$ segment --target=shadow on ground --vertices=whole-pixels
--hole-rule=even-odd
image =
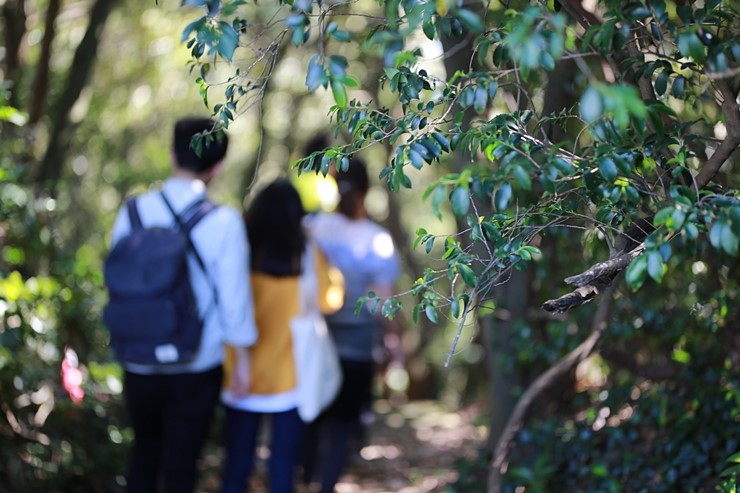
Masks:
[[[381,400],[375,404],[375,419],[371,426],[364,446],[357,456],[353,458],[347,472],[337,486],[338,493],[418,493],[439,492],[457,480],[456,462],[461,459],[474,459],[485,440],[485,430],[475,422],[480,409],[470,408],[455,412],[446,411],[440,404],[430,401],[419,401],[392,407],[387,401]],[[206,455],[203,467],[201,493],[217,493],[219,484],[218,474],[223,457],[223,449],[213,446]],[[249,493],[262,493],[266,491],[263,478],[264,462],[260,461],[249,489]],[[263,447],[258,454],[265,458],[268,452]],[[298,489],[298,493],[309,493],[309,489]]]

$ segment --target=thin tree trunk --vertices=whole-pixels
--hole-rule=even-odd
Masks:
[[[29,116],[28,123],[32,125],[38,122],[46,110],[46,104],[48,85],[50,70],[50,64],[52,45],[56,32],[56,20],[61,9],[61,0],[49,0],[46,14],[44,35],[42,40],[40,57],[37,65],[29,109]]]
[[[18,91],[14,89],[20,86],[21,71],[21,67],[23,63],[23,40],[26,33],[26,25],[25,0],[6,0],[2,8],[2,15],[4,23],[5,64],[6,70],[5,79],[11,81],[13,85],[10,90],[10,94],[9,103],[13,106],[17,106],[18,102]]]
[[[95,64],[97,49],[102,36],[104,27],[110,13],[117,4],[119,0],[97,0],[91,9],[89,25],[86,32],[75,53],[68,76],[65,89],[56,103],[51,113],[50,139],[37,176],[37,181],[51,189],[55,188],[57,182],[62,174],[72,133],[73,127],[70,117],[70,112],[90,78]]]
[[[492,451],[504,431],[508,419],[516,403],[513,390],[523,384],[520,372],[517,365],[507,372],[503,361],[514,356],[515,351],[512,347],[512,338],[517,322],[526,319],[526,312],[529,305],[531,277],[530,271],[523,271],[512,270],[511,276],[506,283],[497,287],[494,291],[497,307],[496,313],[480,319],[481,330],[486,348],[490,395],[490,404],[488,450]]]

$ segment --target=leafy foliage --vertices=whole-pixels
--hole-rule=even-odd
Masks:
[[[380,49],[386,68],[380,80],[397,97],[403,115],[395,116],[388,109],[347,97],[347,90],[358,83],[346,74],[349,64],[345,56],[324,54],[323,45],[333,38],[346,43],[359,35],[342,30],[339,21],[328,21],[335,7],[307,2],[288,3],[285,27],[294,45],[306,45],[314,34],[321,49],[308,63],[306,84],[309,90],[330,86],[336,102],[331,117],[352,136],[351,144],[298,162],[298,171],[314,170],[326,174],[332,162],[346,167],[346,157],[381,140],[396,147],[381,176],[392,190],[412,187],[411,172],[445,159],[452,151],[470,156],[471,164],[460,172],[443,176],[426,191],[434,211],[439,214],[441,204],[448,202],[453,213],[469,225],[469,239],[459,252],[470,252],[476,242],[490,245],[490,257],[454,257],[448,245],[446,259],[461,260],[446,266],[451,278],[473,270],[482,276],[474,283],[467,275],[467,297],[480,297],[513,265],[521,267],[533,257],[525,247],[535,238],[574,219],[601,230],[611,244],[639,220],[651,221],[653,231],[627,273],[627,282],[638,289],[648,276],[659,282],[674,251],[670,244],[689,250],[703,232],[717,250],[736,256],[740,205],[733,190],[719,187],[697,190],[690,177],[704,166],[706,151],[717,145],[710,133],[717,80],[736,62],[737,42],[725,34],[736,28],[729,4],[715,0],[700,8],[681,7],[674,16],[664,1],[647,6],[605,2],[600,23],[591,24],[581,36],[563,14],[537,6],[507,10],[490,26],[486,26],[487,13],[431,2],[386,2],[386,21],[370,27],[365,40],[366,46]],[[553,70],[566,54],[576,59],[580,70],[574,91],[581,96],[575,112],[541,116],[530,98],[526,109],[485,117],[504,86],[526,94],[526,80]],[[475,58],[481,68],[450,74],[445,82],[423,68],[421,50],[402,51],[404,40],[420,28],[429,40],[472,36]],[[567,147],[546,138],[545,125],[574,119],[582,121],[579,138]],[[598,67],[588,61],[596,50],[622,79],[610,84],[599,80]],[[472,204],[492,202],[495,214],[484,217]],[[228,17],[235,10],[226,2],[222,13],[208,12],[212,18]],[[639,93],[634,81],[650,83],[651,94]],[[482,115],[466,128],[468,111]],[[318,7],[318,31],[308,29]],[[460,297],[452,292],[444,303]]]
[[[678,298],[679,313],[691,310],[692,293],[682,293],[682,281],[698,276],[683,267],[716,261],[720,270],[736,271],[740,226],[740,198],[731,162],[740,140],[735,72],[740,64],[737,11],[731,2],[716,0],[697,3],[601,1],[589,12],[579,2],[466,4],[444,1],[386,0],[363,29],[354,29],[348,19],[363,6],[304,1],[284,3],[284,37],[312,54],[305,73],[308,91],[330,89],[335,103],[330,112],[337,137],[343,132],[349,142],[301,158],[294,167],[301,173],[347,168],[350,156],[381,143],[391,150],[379,176],[392,192],[416,188],[417,177],[439,170],[422,195],[436,217],[453,216],[458,229],[452,234],[435,234],[428,225],[417,226],[414,245],[430,256],[430,265],[408,291],[415,297],[413,320],[458,324],[458,336],[469,318],[513,272],[534,268],[539,283],[564,273],[555,244],[577,248],[568,232],[581,231],[585,252],[568,257],[584,273],[564,279],[578,289],[565,295],[561,287],[548,294],[560,297],[543,304],[548,311],[563,312],[594,298],[623,273],[636,298],[633,303],[620,303],[615,325],[662,312],[651,304],[646,290],[661,285]],[[669,383],[648,383],[634,418],[592,434],[601,411],[588,403],[568,424],[574,434],[556,426],[518,437],[522,447],[544,452],[512,469],[507,479],[535,490],[617,491],[622,479],[634,490],[651,489],[648,477],[659,470],[667,492],[681,485],[699,491],[736,444],[727,438],[738,424],[732,414],[737,404],[721,397],[737,384],[730,376],[737,365],[725,348],[709,344],[719,367],[708,384],[705,362],[686,349],[713,328],[672,311],[676,331],[651,335],[643,329],[619,335],[626,344],[650,340],[650,357],[659,359],[671,340],[673,359],[689,366]],[[373,54],[384,68],[377,82],[388,104],[350,90],[376,81],[351,77],[353,62],[345,56],[347,42]],[[423,50],[433,44],[468,55],[465,65],[445,61],[446,74],[433,69]],[[719,292],[705,291],[697,304],[718,295],[723,328],[738,286],[700,280]],[[637,436],[656,460],[625,454],[600,460],[587,447],[603,452],[610,444],[624,447]],[[616,397],[613,408],[636,405],[622,398],[641,381],[637,371],[627,379],[611,380],[600,390]],[[515,366],[532,364],[546,351],[533,348],[524,322],[513,336],[522,340]],[[543,91],[565,84],[564,101],[541,101]],[[564,450],[577,449],[583,460],[554,469],[549,464],[569,456]],[[710,409],[724,414],[723,429],[706,431]],[[559,344],[547,360],[552,364],[576,343]],[[680,438],[659,432],[666,423],[683,430]],[[707,441],[682,445],[686,437],[704,436]],[[358,303],[381,303],[372,293]],[[717,456],[707,457],[707,447],[719,445]],[[685,407],[685,395],[702,404]],[[561,342],[580,330],[552,337]],[[393,316],[400,307],[388,305],[386,313]],[[603,262],[581,265],[607,255]],[[648,440],[645,429],[659,435]]]
[[[25,148],[19,138],[0,141],[0,228],[4,234],[0,238],[0,400],[4,417],[0,421],[0,438],[2,442],[0,483],[11,491],[44,492],[85,491],[118,491],[117,477],[123,469],[123,445],[132,439],[121,420],[121,370],[112,363],[81,363],[73,349],[90,351],[84,358],[104,362],[110,359],[97,313],[100,303],[101,275],[84,248],[71,256],[56,249],[54,238],[58,212],[55,197],[35,191],[31,185],[28,169],[19,162]],[[25,122],[25,115],[7,105],[4,95],[0,100],[0,126],[9,135]],[[81,381],[70,384],[65,378],[65,364],[80,372]],[[86,396],[69,393],[71,386],[78,387]]]

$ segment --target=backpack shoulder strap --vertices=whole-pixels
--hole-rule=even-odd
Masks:
[[[192,228],[207,214],[217,208],[216,204],[206,199],[199,200],[192,204],[181,216],[180,220],[182,221],[181,226],[186,233],[189,233]]]
[[[141,220],[136,203],[136,199],[135,197],[127,201],[126,206],[128,215],[132,230],[138,229],[142,229],[142,224]]]
[[[189,235],[190,230],[208,213],[217,208],[215,204],[205,199],[199,199],[194,202],[184,211],[178,215],[164,193],[160,191],[160,194],[166,206],[174,218],[180,230]]]
[[[178,226],[186,235],[189,247],[193,254],[199,266],[210,282],[213,290],[214,303],[218,304],[218,292],[216,287],[208,272],[205,264],[190,236],[190,230],[207,214],[217,208],[215,204],[205,199],[201,199],[197,200],[191,205],[180,215],[177,214],[169,201],[163,191],[159,192],[166,206],[173,216]]]

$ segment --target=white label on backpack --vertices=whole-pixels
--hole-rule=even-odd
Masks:
[[[178,361],[179,357],[178,349],[174,345],[170,344],[166,344],[155,347],[155,356],[158,362],[163,363],[172,363]]]

